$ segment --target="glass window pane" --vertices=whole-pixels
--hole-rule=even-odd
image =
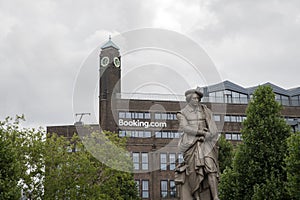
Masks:
[[[129,118],[130,120],[131,116],[131,113],[130,112],[126,112],[125,114],[125,118]]]
[[[178,163],[182,163],[183,161],[183,155],[184,154],[180,153],[178,155]]]
[[[236,121],[236,116],[231,116],[230,122],[231,121],[232,122],[236,122],[237,120]]]
[[[144,134],[145,139],[146,138],[150,138],[151,136],[151,132],[149,131],[145,131]]]
[[[143,119],[144,117],[144,113],[138,113],[138,117],[139,119]]]
[[[145,113],[145,119],[150,119],[151,117],[150,113]]]
[[[175,170],[176,155],[177,154],[171,153],[169,155],[170,169],[171,170]]]
[[[171,180],[170,181],[170,197],[176,197],[176,188],[175,181]]]
[[[162,198],[166,198],[167,197],[168,189],[168,182],[166,181],[161,181],[161,196]]]
[[[162,119],[167,119],[167,114],[166,113],[162,113],[161,116]]]
[[[138,196],[140,196],[140,181],[139,180],[135,180],[135,184],[137,189]]]
[[[232,140],[238,140],[238,138],[237,134],[232,134]]]
[[[214,121],[218,122],[221,121],[221,116],[219,115],[214,115]]]
[[[126,135],[126,131],[124,131],[120,130],[119,133],[119,137],[125,137]]]
[[[155,137],[157,138],[161,138],[162,136],[161,132],[155,132]]]
[[[133,153],[132,156],[133,158],[134,170],[139,170],[139,153]]]
[[[149,181],[147,180],[143,180],[142,183],[142,198],[149,198]]]
[[[142,170],[148,170],[148,153],[142,153]]]
[[[163,131],[162,134],[162,138],[168,138],[168,132]]]
[[[155,113],[155,119],[161,119],[161,114],[159,113]]]
[[[231,140],[232,138],[230,133],[226,133],[225,136],[226,140]]]
[[[161,170],[166,170],[167,168],[167,154],[165,153],[161,153],[160,156],[160,160]]]
[[[125,112],[119,112],[119,118],[125,118]]]
[[[230,116],[225,115],[224,118],[225,123],[226,122],[230,122],[231,118],[230,120]]]

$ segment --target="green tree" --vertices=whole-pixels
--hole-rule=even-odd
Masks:
[[[220,178],[225,180],[225,183],[221,182],[220,191],[221,199],[227,199],[246,200],[253,199],[257,200],[262,199],[268,199],[277,200],[289,199],[286,191],[284,185],[286,181],[286,172],[284,169],[285,164],[284,160],[287,147],[286,140],[290,136],[291,129],[280,115],[281,105],[275,101],[275,96],[270,86],[259,86],[257,90],[254,93],[253,98],[249,104],[246,113],[248,118],[244,121],[242,130],[243,138],[243,144],[240,145],[235,155],[233,163],[233,169]],[[234,189],[228,188],[226,185],[226,181],[235,187]],[[233,194],[228,192],[233,192]]]
[[[45,192],[44,199],[103,199],[107,200],[138,199],[136,186],[131,173],[125,172],[110,168],[95,158],[90,152],[91,148],[99,153],[103,153],[107,148],[108,141],[104,141],[99,135],[101,134],[95,132],[84,138],[80,138],[75,134],[71,140],[53,134],[47,138],[44,155],[45,155],[46,170],[45,179]],[[115,137],[115,134],[106,131],[104,136],[110,140],[114,139],[113,143],[121,146],[125,144],[124,138]],[[85,145],[92,145],[88,151],[82,142],[82,140],[86,141]]]
[[[17,129],[18,129],[17,121],[13,122],[11,118],[6,118],[4,122],[0,122],[0,199],[16,199],[20,198],[21,192],[21,188],[17,185],[21,175],[21,166],[18,159],[18,152],[16,147],[18,146],[18,133]]]
[[[287,187],[287,189],[292,199],[299,200],[300,198],[300,148],[300,133],[298,132],[297,132],[293,134],[288,138],[288,149],[286,159],[285,159],[288,178]]]
[[[233,156],[233,146],[229,141],[228,142],[222,134],[218,141],[219,149],[219,156],[218,161],[219,159],[219,165],[220,171],[222,174],[226,167],[231,167]]]
[[[84,138],[80,138],[75,134],[71,139],[59,137],[55,134],[49,135],[46,140],[46,132],[42,129],[32,129],[20,128],[19,121],[24,120],[24,116],[17,116],[15,120],[9,117],[4,121],[0,121],[0,199],[20,199],[21,193],[21,189],[24,189],[26,196],[32,199],[103,199],[107,200],[122,199],[139,199],[137,196],[137,191],[131,170],[132,164],[129,156],[123,154],[117,155],[115,150],[125,149],[126,139],[117,137],[116,134],[108,132],[101,134],[95,132]],[[125,167],[127,172],[122,171],[108,167],[93,156],[82,143],[82,139],[93,145],[94,153],[111,153],[110,159],[105,161],[111,164],[121,164]],[[107,152],[107,149],[114,150],[111,152]],[[113,148],[108,148],[110,144]]]

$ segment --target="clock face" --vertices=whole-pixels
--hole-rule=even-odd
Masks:
[[[116,67],[120,67],[120,61],[118,57],[114,57],[114,64]]]
[[[101,66],[105,67],[106,66],[109,64],[109,58],[107,57],[103,57],[101,60]]]

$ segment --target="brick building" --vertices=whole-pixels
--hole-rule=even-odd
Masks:
[[[110,40],[102,47],[100,55],[99,106],[99,124],[102,129],[114,132],[121,137],[128,137],[127,149],[132,155],[134,170],[134,177],[139,189],[139,193],[142,199],[150,199],[154,200],[163,199],[178,199],[178,189],[176,190],[174,179],[174,174],[175,164],[182,161],[182,156],[177,150],[177,144],[181,134],[178,130],[178,123],[176,117],[176,113],[186,105],[184,96],[177,96],[175,101],[173,96],[164,95],[142,94],[134,94],[129,97],[125,94],[121,94],[121,58],[118,46]],[[242,140],[241,130],[242,122],[246,117],[245,112],[248,103],[256,87],[248,88],[244,88],[229,81],[224,82],[201,88],[204,94],[201,102],[205,104],[213,111],[215,120],[220,134],[224,134],[226,139],[236,143]],[[300,118],[300,88],[286,90],[270,83],[265,83],[272,87],[276,95],[276,99],[283,105],[282,115],[293,128],[299,130],[298,126]],[[67,125],[63,126],[53,126],[47,127],[47,132],[53,132],[70,137],[77,131],[75,125]],[[95,128],[99,125],[91,125]]]

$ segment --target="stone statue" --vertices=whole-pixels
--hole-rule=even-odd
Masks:
[[[200,103],[201,99],[203,96],[198,87],[197,89],[192,89],[185,92],[186,100],[188,104],[177,115],[179,122],[179,129],[184,132],[178,143],[179,151],[183,154],[184,162],[177,166],[175,172],[175,182],[180,185],[180,200],[219,200],[217,187],[219,179],[218,154],[218,148],[217,143],[218,137],[217,128],[212,116],[212,112],[204,105]]]

